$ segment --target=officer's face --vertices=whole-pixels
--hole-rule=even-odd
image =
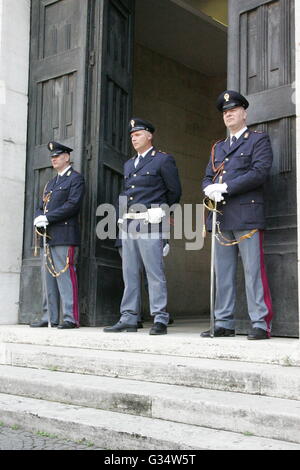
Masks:
[[[142,131],[138,131],[131,133],[131,138],[132,144],[135,150],[139,153],[144,153],[152,144],[152,135],[151,133],[147,131],[141,130]]]
[[[229,109],[223,112],[223,117],[225,125],[230,131],[232,131],[236,132],[244,127],[245,125],[247,114],[244,108],[240,106],[230,109]]]
[[[59,173],[69,166],[70,162],[70,158],[69,154],[65,153],[62,154],[57,156],[52,157],[51,160],[53,168]]]

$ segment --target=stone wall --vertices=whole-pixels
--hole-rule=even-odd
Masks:
[[[25,179],[27,119],[27,101],[29,58],[30,4],[30,0],[0,0],[0,169],[0,260],[0,324],[18,324],[18,310],[20,273],[22,258],[23,226]]]
[[[146,118],[156,124],[155,144],[159,149],[169,152],[175,157],[180,174],[183,189],[182,204],[201,204],[203,196],[200,186],[208,160],[212,143],[221,138],[225,135],[222,118],[215,107],[216,96],[226,88],[226,77],[207,77],[176,62],[148,49],[136,43],[135,52],[134,89],[134,98],[133,115]],[[209,314],[209,287],[210,245],[208,237],[202,250],[194,251],[185,251],[185,240],[172,240],[171,245],[171,250],[166,262],[169,296],[168,311],[177,316],[191,316]]]
[[[295,87],[296,113],[296,151],[297,173],[297,214],[298,222],[300,219],[300,87]],[[296,75],[295,85],[300,83],[300,2],[295,0],[295,37]],[[298,305],[300,305],[300,289],[299,285],[300,275],[300,259],[299,255],[300,239],[300,232],[298,228],[298,294],[299,298],[298,301]],[[299,331],[299,338],[300,336],[300,329]]]

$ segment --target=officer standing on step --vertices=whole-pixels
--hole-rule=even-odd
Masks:
[[[133,147],[138,154],[124,164],[124,180],[125,188],[121,196],[126,202],[125,206],[120,203],[120,231],[122,235],[122,264],[124,285],[124,292],[121,304],[121,317],[118,323],[110,327],[103,328],[105,332],[137,331],[138,316],[141,308],[141,274],[144,267],[147,276],[150,305],[150,312],[154,319],[154,324],[150,331],[150,335],[162,335],[167,333],[167,327],[169,320],[169,315],[166,310],[167,306],[167,289],[163,261],[163,240],[162,225],[164,213],[160,206],[164,204],[170,206],[179,202],[181,195],[181,186],[175,161],[173,157],[154,148],[152,141],[155,130],[152,124],[140,118],[130,120],[129,130]],[[138,204],[144,208],[140,211],[136,209]]]
[[[34,225],[39,234],[46,237],[46,256],[44,256],[44,247],[42,251],[43,307],[42,321],[31,323],[30,327],[47,327],[49,319],[52,327],[56,326],[60,329],[67,329],[79,327],[78,291],[76,270],[74,264],[75,250],[80,244],[80,237],[79,214],[85,190],[85,185],[83,176],[73,169],[70,163],[70,153],[74,150],[56,142],[49,142],[48,147],[53,168],[57,171],[57,175],[47,183],[44,189],[43,197],[35,214]],[[62,304],[63,322],[59,325],[60,302]]]
[[[263,248],[263,230],[265,226],[264,201],[263,188],[271,169],[273,156],[269,136],[264,132],[250,131],[246,124],[248,102],[245,97],[235,91],[227,90],[218,97],[217,104],[218,110],[222,112],[225,125],[229,132],[229,136],[224,140],[217,142],[213,147],[202,186],[206,196],[218,204],[215,256],[216,288],[215,311],[215,327],[214,336],[235,336],[235,325],[234,314],[236,295],[236,276],[238,253],[241,257],[244,270],[248,310],[252,326],[248,336],[249,340],[269,339],[273,314],[271,297],[265,268]],[[210,331],[201,333],[201,337],[210,337]],[[211,229],[211,215],[208,220],[209,229]]]

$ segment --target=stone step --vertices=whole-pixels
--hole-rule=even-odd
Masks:
[[[300,367],[285,367],[278,365],[257,364],[235,361],[231,361],[139,353],[87,349],[10,343],[1,343],[0,348],[0,363],[4,365],[27,367],[101,376],[113,377],[186,386],[267,396],[296,400],[300,400]]]
[[[240,433],[248,433],[257,436],[285,441],[300,443],[300,405],[299,401],[228,392],[208,390],[183,386],[160,384],[141,381],[51,371],[20,368],[8,366],[0,366],[0,393],[15,395],[85,407],[146,417],[161,420]]]
[[[200,332],[209,326],[200,322],[176,321],[175,325],[168,328],[168,335],[158,336],[149,336],[149,330],[150,324],[144,324],[145,328],[135,333],[127,333],[111,334],[103,333],[102,328],[82,328],[74,330],[58,330],[54,328],[41,328],[37,330],[24,325],[0,326],[0,343],[17,343],[55,346],[64,347],[118,351],[175,356],[249,362],[260,364],[277,364],[289,366],[300,366],[300,340],[290,338],[274,338],[264,341],[248,341],[245,336],[237,336],[233,338],[200,338]]]
[[[104,449],[117,450],[267,450],[300,450],[300,445],[273,439],[252,436],[247,433],[245,435],[232,432],[214,430],[197,426],[172,422],[153,418],[137,416],[73,405],[69,405],[30,398],[4,394],[0,394],[0,410],[1,422],[6,425],[20,425],[23,429],[33,432],[43,432],[54,434],[60,438],[65,438],[76,441],[84,439]]]

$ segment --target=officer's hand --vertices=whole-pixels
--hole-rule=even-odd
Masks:
[[[169,243],[166,243],[163,248],[163,257],[165,257],[169,254],[170,248],[170,247]]]
[[[34,220],[34,226],[38,227],[39,228],[41,227],[46,228],[46,227],[49,223],[47,217],[44,215],[43,215],[36,217]]]
[[[216,191],[222,194],[227,192],[227,187],[228,189],[227,183],[221,183],[223,184],[217,183],[209,185],[204,189],[204,191],[205,195],[211,199],[212,199],[211,194]]]
[[[221,193],[222,192],[217,191],[213,191],[212,193],[211,191],[209,198],[214,201],[216,202],[220,202],[225,199],[224,198]]]

